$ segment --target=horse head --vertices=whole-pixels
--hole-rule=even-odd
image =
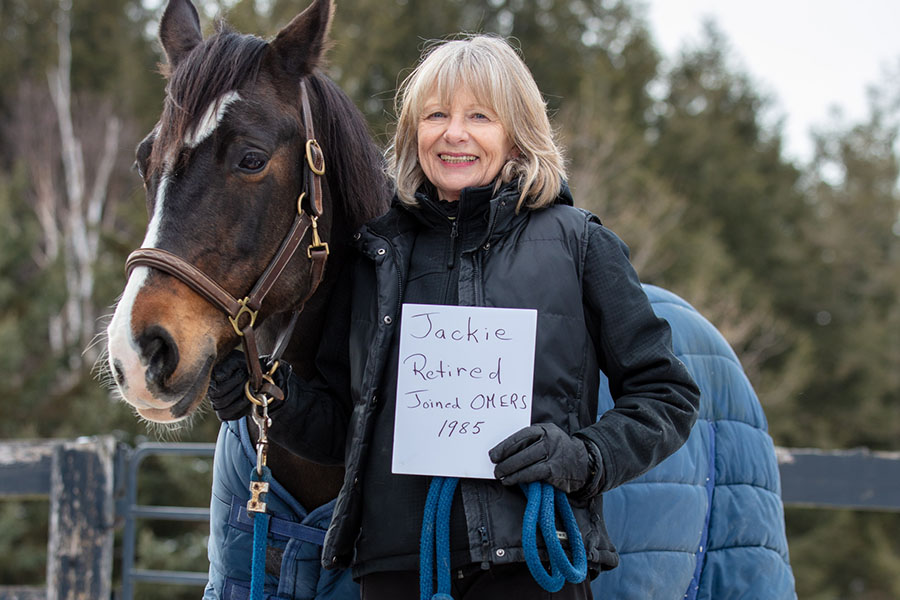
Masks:
[[[170,256],[198,270],[234,299],[245,298],[272,262],[298,214],[319,212],[309,203],[310,171],[322,166],[306,145],[315,128],[328,169],[319,186],[321,213],[315,220],[317,234],[332,242],[382,210],[386,198],[380,156],[371,141],[363,118],[342,92],[317,69],[325,49],[333,9],[330,0],[316,0],[269,42],[219,26],[216,33],[203,39],[197,11],[189,0],[170,0],[162,18],[159,37],[166,55],[166,97],[160,121],[136,149],[136,166],[145,186],[149,221],[142,248]],[[213,365],[240,342],[240,325],[233,325],[221,309],[178,276],[145,261],[132,268],[108,330],[108,364],[121,395],[145,420],[174,423],[191,415],[205,397]],[[305,250],[313,234],[309,231],[254,315],[259,327],[279,321],[271,317],[297,310],[310,286],[311,263]],[[310,90],[307,111],[301,105],[302,86]]]

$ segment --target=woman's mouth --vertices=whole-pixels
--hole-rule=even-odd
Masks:
[[[469,163],[473,162],[477,160],[477,156],[471,155],[460,155],[442,154],[438,154],[441,161],[452,164],[458,164]]]

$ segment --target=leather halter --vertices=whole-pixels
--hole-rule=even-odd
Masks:
[[[321,178],[325,171],[324,155],[315,137],[306,85],[306,81],[300,81],[302,115],[307,136],[305,151],[307,165],[304,189],[297,201],[297,213],[290,229],[274,257],[247,296],[239,300],[206,274],[180,257],[162,249],[152,248],[141,248],[131,253],[125,263],[128,276],[138,266],[154,268],[174,276],[227,315],[237,335],[241,337],[250,376],[248,398],[258,404],[262,402],[255,397],[263,393],[273,399],[283,399],[283,393],[274,383],[271,376],[275,369],[264,375],[261,369],[254,325],[263,301],[297,251],[308,230],[312,227],[312,240],[307,249],[307,257],[311,261],[309,290],[278,339],[269,363],[276,363],[285,349],[300,312],[321,283],[329,250],[328,245],[320,239],[316,222],[322,213],[322,199]]]

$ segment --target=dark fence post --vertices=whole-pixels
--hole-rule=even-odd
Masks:
[[[50,486],[50,521],[48,545],[48,572],[47,576],[48,600],[89,600],[110,598],[111,589],[113,549],[114,504],[113,500],[115,444],[114,438],[106,437],[63,442],[56,447],[53,458]]]
[[[65,441],[17,441],[0,443],[0,496],[26,498],[49,497],[50,507],[46,586],[0,586],[0,600],[105,600],[111,596],[113,546],[114,504],[113,492],[116,443],[111,436]]]

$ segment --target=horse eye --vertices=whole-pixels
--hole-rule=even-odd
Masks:
[[[256,173],[262,170],[267,165],[267,157],[260,152],[252,151],[247,153],[246,153],[238,164],[238,167],[242,170],[249,173]]]

